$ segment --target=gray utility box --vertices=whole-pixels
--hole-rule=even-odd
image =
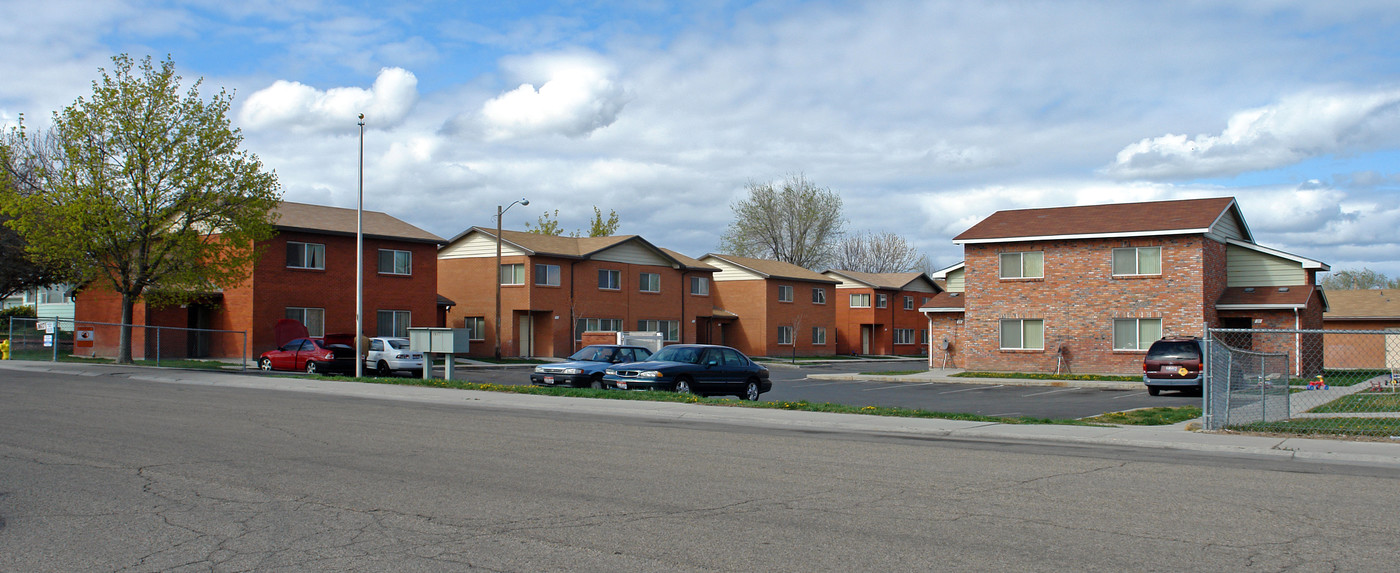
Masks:
[[[465,354],[469,352],[469,329],[438,328],[424,327],[414,328],[408,328],[410,351],[417,352],[449,354]]]

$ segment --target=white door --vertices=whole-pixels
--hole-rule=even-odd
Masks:
[[[870,355],[871,334],[872,325],[861,325],[861,355]]]
[[[517,332],[519,339],[520,357],[530,357],[534,355],[534,334],[532,324],[532,317],[528,314],[522,314],[519,318],[519,323]]]
[[[1395,369],[1400,368],[1400,329],[1391,328],[1385,330],[1396,332],[1398,334],[1390,334],[1384,335],[1385,353],[1385,360],[1386,368]]]

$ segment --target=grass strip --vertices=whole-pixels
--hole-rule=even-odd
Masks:
[[[1180,407],[1163,407],[1145,408],[1121,412],[1114,412],[1083,419],[1087,422],[1122,425],[1171,425],[1200,418],[1203,410],[1197,406],[1182,406]]]
[[[1394,392],[1380,392],[1362,391],[1342,397],[1309,410],[1313,413],[1357,413],[1380,412],[1400,412],[1400,393]],[[1400,425],[1399,419],[1396,425]]]
[[[874,372],[860,372],[859,375],[868,376],[894,376],[909,375],[926,373],[930,370],[926,369],[910,370]]]
[[[1400,436],[1400,418],[1361,418],[1297,418],[1276,422],[1264,422],[1233,426],[1228,429],[1247,432],[1276,433],[1303,435],[1330,435],[1388,437]]]

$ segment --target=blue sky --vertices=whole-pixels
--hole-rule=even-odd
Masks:
[[[903,233],[940,267],[962,259],[950,238],[998,209],[1234,195],[1260,244],[1328,263],[1336,270],[1367,267],[1400,277],[1396,238],[1400,223],[1400,8],[1394,1],[959,2],[343,2],[310,0],[182,2],[23,0],[0,5],[0,20],[17,24],[0,31],[0,122],[11,124],[20,113],[37,123],[84,94],[113,54],[171,56],[185,79],[204,78],[206,96],[221,87],[236,93],[232,120],[245,134],[245,146],[277,172],[287,200],[354,207],[358,143],[355,114],[366,113],[365,207],[386,212],[447,238],[472,225],[490,225],[495,206],[526,196],[532,204],[510,210],[504,224],[515,229],[556,208],[566,229],[585,227],[594,205],[619,212],[622,231],[697,257],[714,250],[746,183],[798,173],[843,195],[849,230]]]

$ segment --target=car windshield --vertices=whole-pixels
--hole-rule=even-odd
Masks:
[[[1201,360],[1199,345],[1195,341],[1187,341],[1158,341],[1151,346],[1147,358],[1151,360]]]
[[[410,343],[406,340],[391,339],[387,341],[389,345],[393,348],[397,350],[403,350],[408,349]]]
[[[693,364],[698,364],[704,348],[668,346],[653,354],[651,360],[656,361],[662,361],[677,362]]]
[[[590,346],[584,348],[570,356],[569,359],[578,361],[607,362],[611,361],[615,349],[608,347],[594,346]]]

